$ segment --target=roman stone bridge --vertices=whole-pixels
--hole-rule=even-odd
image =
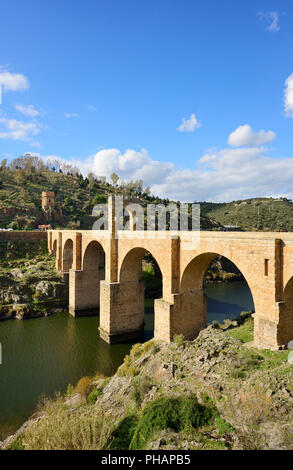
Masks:
[[[100,335],[110,343],[138,337],[143,330],[144,316],[144,284],[142,280],[142,260],[146,253],[150,253],[155,259],[161,271],[163,289],[162,298],[155,300],[155,321],[154,334],[155,338],[171,342],[175,334],[183,334],[188,339],[194,338],[206,325],[206,302],[203,290],[203,279],[208,266],[217,255],[222,255],[234,263],[244,276],[251,291],[255,307],[254,322],[254,341],[256,346],[273,349],[284,348],[293,337],[293,233],[227,232],[215,232],[201,231],[198,240],[193,232],[126,231],[119,231],[115,237],[115,215],[112,209],[110,213],[108,230],[87,230],[83,231],[53,230],[48,232],[48,246],[50,253],[56,257],[56,267],[69,279],[69,310],[72,316],[100,310]]]

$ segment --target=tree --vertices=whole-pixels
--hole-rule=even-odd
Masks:
[[[111,175],[111,179],[113,183],[114,186],[118,186],[117,185],[119,179],[119,176],[115,173],[113,172]]]
[[[88,175],[88,186],[91,191],[94,187],[95,181],[95,177],[93,173],[91,172],[89,172]]]
[[[2,171],[5,170],[7,162],[7,159],[6,158],[2,160],[1,163],[1,169]]]

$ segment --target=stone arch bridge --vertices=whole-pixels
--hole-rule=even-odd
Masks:
[[[156,339],[172,341],[174,335],[182,333],[188,339],[193,339],[206,325],[206,305],[203,289],[204,274],[211,261],[218,255],[224,256],[233,262],[244,276],[251,291],[255,307],[254,322],[254,341],[256,346],[273,349],[279,349],[287,346],[288,342],[293,339],[293,233],[227,232],[214,232],[202,231],[198,240],[194,241],[194,232],[160,232],[120,231],[115,237],[115,216],[112,212],[109,230],[86,230],[82,231],[54,230],[48,232],[48,246],[50,253],[56,257],[56,267],[69,279],[69,310],[72,315],[84,314],[92,310],[100,309],[100,335],[110,343],[122,341],[140,336],[143,329],[144,315],[144,286],[141,276],[142,271],[141,264],[142,259],[147,252],[151,253],[157,262],[162,274],[163,293],[162,298],[155,300],[155,322],[154,335]]]

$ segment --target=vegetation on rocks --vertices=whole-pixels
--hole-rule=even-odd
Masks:
[[[19,319],[47,315],[55,311],[62,310],[68,303],[68,296],[66,287],[61,277],[55,270],[55,259],[49,255],[46,241],[30,242],[18,241],[0,242],[0,319],[15,318]]]
[[[3,443],[3,447],[31,449],[227,449],[293,449],[293,372],[292,365],[287,361],[288,351],[275,352],[255,349],[251,344],[253,320],[247,313],[237,321],[209,327],[201,332],[194,341],[182,341],[177,339],[174,343],[168,344],[153,340],[147,343],[134,345],[129,355],[112,378],[96,377],[86,381],[86,398],[73,388],[65,397],[58,396],[53,400],[47,401],[23,428]]]

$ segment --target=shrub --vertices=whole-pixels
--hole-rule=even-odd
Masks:
[[[142,344],[138,343],[134,345],[133,346],[130,352],[130,355],[136,358],[138,358],[143,353],[143,349]]]
[[[145,375],[137,377],[132,381],[132,387],[131,398],[135,401],[137,405],[141,404],[147,392],[151,389],[152,385],[153,385],[152,380],[149,376]]]
[[[211,409],[199,404],[195,397],[179,397],[175,398],[161,397],[148,404],[144,409],[140,417],[130,445],[130,450],[143,449],[154,433],[154,432],[165,429],[170,429],[176,432],[201,427],[201,426],[211,424],[213,417],[213,413]]]
[[[143,351],[144,353],[148,352],[150,348],[154,346],[154,340],[150,340],[143,344]]]
[[[250,311],[242,311],[240,314],[240,318],[239,323],[242,324],[249,318],[251,318],[252,313],[251,309]]]
[[[131,441],[137,425],[138,419],[136,415],[131,415],[122,419],[119,424],[117,428],[112,435],[112,442],[108,445],[110,449],[114,450],[118,450],[122,449],[125,450],[129,449]]]
[[[117,373],[118,376],[123,377],[128,376],[135,377],[139,372],[136,367],[131,365],[132,364],[131,360],[130,355],[126,355],[124,359],[124,361],[122,365],[118,368]]]
[[[75,386],[75,391],[81,395],[86,396],[89,394],[93,386],[92,383],[91,379],[89,377],[85,376],[86,377],[82,377],[78,382],[76,388]]]
[[[101,389],[93,388],[93,390],[88,394],[87,399],[87,403],[93,405],[94,405],[97,399],[102,393]]]
[[[6,449],[7,450],[25,450],[25,448],[23,444],[22,437],[18,436]]]
[[[154,343],[152,350],[152,353],[155,354],[159,352],[160,350],[161,349],[159,344],[158,343]]]
[[[178,334],[180,335],[174,335],[174,336],[173,340],[176,345],[179,346],[179,347],[184,345],[185,343],[185,339],[183,334]]]
[[[92,205],[105,204],[107,201],[107,196],[103,194],[97,194],[93,197],[92,201]]]
[[[72,396],[74,392],[74,386],[72,384],[68,384],[66,391],[65,396],[68,397]]]

